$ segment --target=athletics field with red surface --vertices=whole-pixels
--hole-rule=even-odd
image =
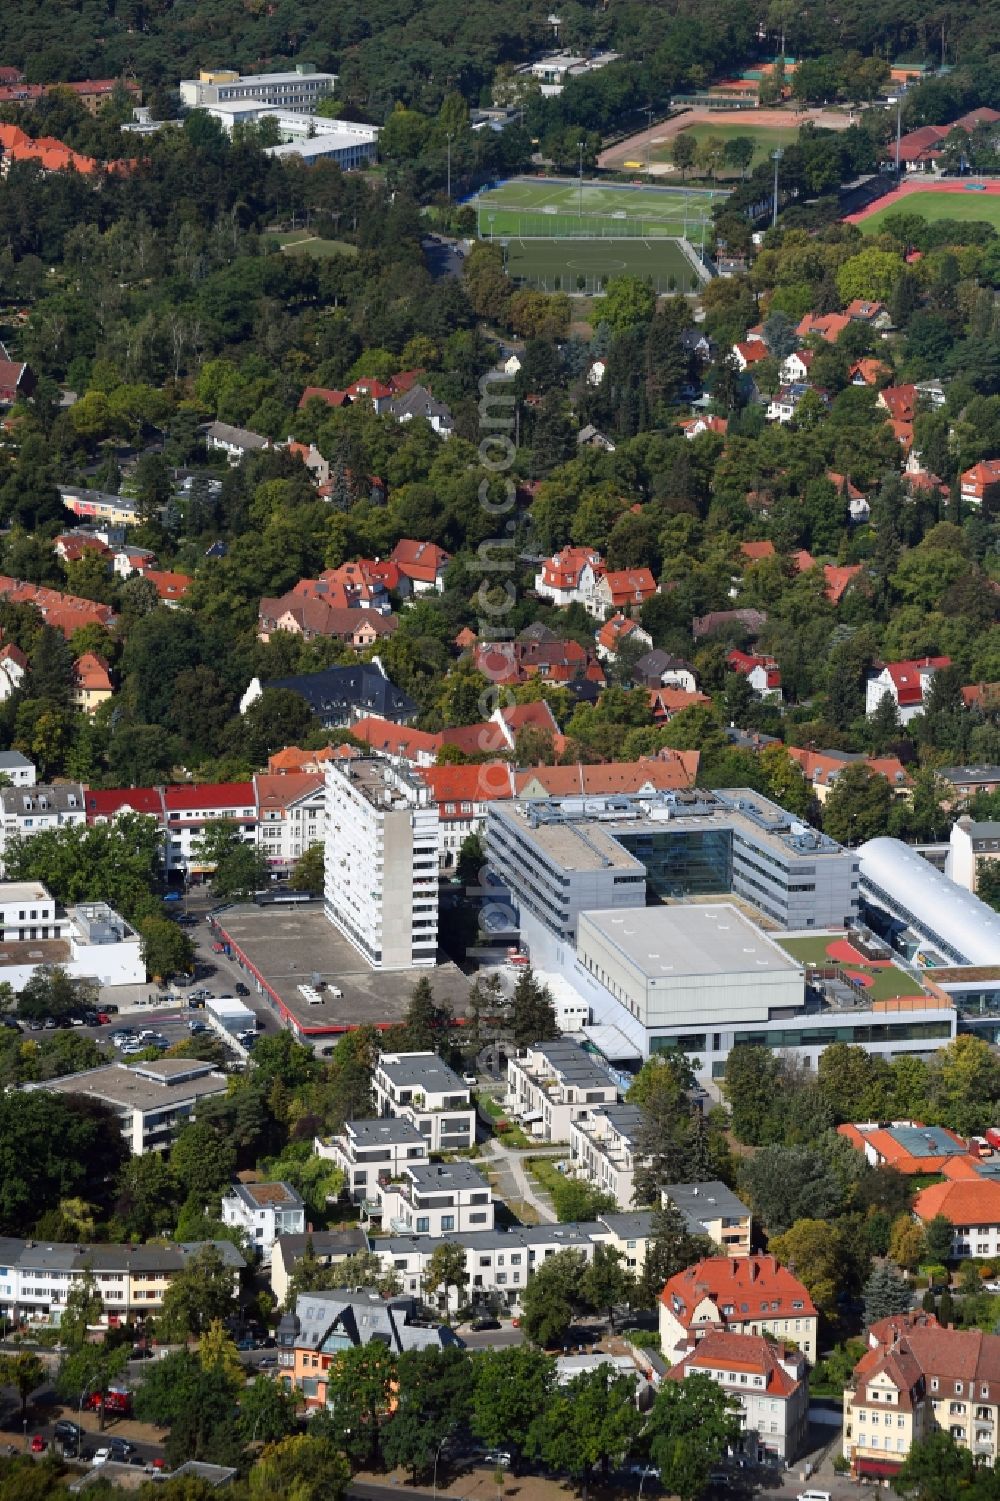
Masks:
[[[931,221],[950,218],[969,222],[978,220],[988,222],[1000,231],[1000,181],[973,185],[968,178],[936,180],[915,176],[906,180],[895,190],[855,214],[847,216],[845,222],[861,225],[866,233],[878,232],[886,217],[898,213],[915,213]]]

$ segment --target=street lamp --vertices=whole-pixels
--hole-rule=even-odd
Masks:
[[[447,134],[447,197],[450,203],[451,197],[451,144],[453,137],[453,132],[449,131]]]
[[[778,214],[779,167],[785,151],[781,148],[776,148],[771,154],[771,158],[774,164],[774,175],[772,221],[772,227],[776,226]]]
[[[578,141],[579,163],[579,215],[582,219],[582,195],[583,189],[582,166],[582,160],[584,145],[582,141]]]
[[[650,171],[651,147],[651,138],[652,118],[655,111],[652,105],[646,106],[647,120],[646,161],[647,178]]]
[[[900,173],[901,124],[902,95],[888,97],[887,103],[891,106],[895,104],[897,113],[896,132],[895,161],[895,172],[898,180]]]
[[[490,228],[490,242],[492,246],[494,234],[493,229],[495,213],[490,213],[488,217]]]
[[[442,1438],[436,1449],[433,1476],[433,1488],[432,1493],[433,1501],[436,1501],[437,1491],[437,1477],[438,1463],[441,1451],[451,1433],[449,1433]]]
[[[640,1480],[638,1495],[638,1501],[641,1501],[642,1496],[643,1486],[648,1475],[653,1472],[654,1466],[650,1465],[646,1465],[643,1470]]]

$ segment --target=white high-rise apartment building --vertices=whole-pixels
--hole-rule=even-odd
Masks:
[[[325,906],[327,916],[374,968],[392,969],[435,964],[438,918],[438,810],[427,785],[417,781],[398,763],[372,756],[332,764],[327,771],[327,822],[325,852]]]

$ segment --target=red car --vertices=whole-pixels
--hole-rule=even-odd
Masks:
[[[225,952],[224,945],[218,942],[213,942],[211,949],[213,953],[222,954]]]
[[[43,1453],[46,1447],[46,1440],[41,1434],[35,1434],[31,1440],[31,1451],[34,1453]]]
[[[109,1014],[103,1011],[97,1011],[97,1020],[99,1025],[105,1025],[110,1022],[110,1018]]]

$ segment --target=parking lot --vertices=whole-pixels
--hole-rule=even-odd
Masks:
[[[275,992],[291,1025],[305,1036],[318,1036],[353,1026],[391,1024],[403,1019],[413,986],[422,976],[430,979],[437,999],[449,1002],[457,1014],[463,1014],[471,982],[452,962],[436,966],[433,970],[373,971],[326,918],[320,903],[304,907],[237,905],[217,914],[218,937],[230,942],[234,955],[243,954],[249,963],[242,975],[254,993],[257,975]],[[317,974],[327,986],[335,986],[343,992],[339,999],[325,989],[321,1005],[309,1005],[297,988],[311,983]]]

